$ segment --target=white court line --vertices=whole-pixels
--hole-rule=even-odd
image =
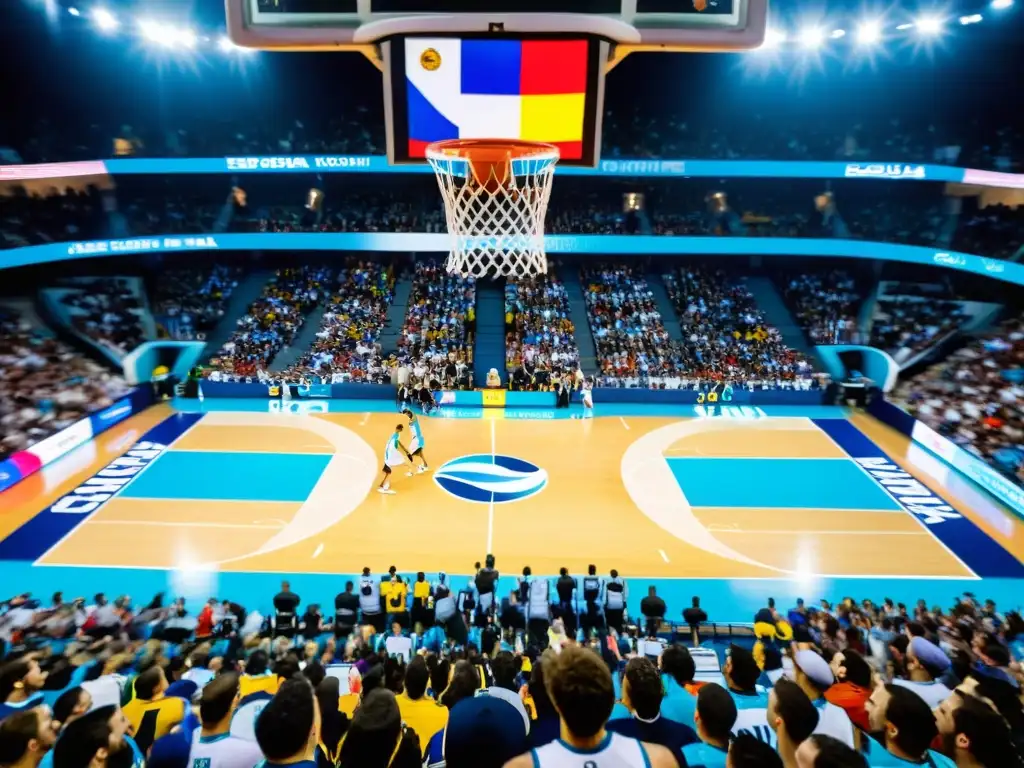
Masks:
[[[770,529],[716,528],[712,531],[716,533],[788,534],[829,534],[852,535],[887,535],[920,536],[931,535],[926,531],[876,531],[854,530],[806,530],[784,529],[775,530]]]
[[[105,520],[92,520],[90,524],[109,525],[116,525],[121,524],[160,527],[192,527],[238,529],[260,529],[279,530],[285,526],[275,525],[260,525],[252,523],[229,523],[207,522],[136,520]]]
[[[164,451],[146,465],[112,496],[103,502],[63,536],[43,553],[32,565],[37,565],[54,551],[83,526],[112,500],[119,497],[124,491],[150,468],[156,464],[159,460],[169,453],[172,447],[203,421],[204,414],[176,438],[166,445]],[[150,429],[155,429],[166,422],[166,418]],[[130,450],[110,461],[105,467],[118,458],[127,454]],[[174,414],[167,419],[175,418],[177,414]]]
[[[492,492],[488,510],[488,518],[487,539],[485,551],[486,555],[492,553],[494,518],[494,494]],[[491,447],[492,465],[496,455],[496,423],[493,419],[490,423],[491,439]]]
[[[669,563],[670,561],[667,555],[663,549],[659,549],[658,551],[662,558],[666,563]]]
[[[359,426],[365,426],[368,422],[370,418],[371,414],[370,412],[365,412],[362,419],[359,423]]]
[[[316,559],[324,550],[324,544],[321,542],[316,549],[312,555],[312,559]]]
[[[197,503],[201,504],[208,503],[251,504],[300,504],[302,502],[274,500],[240,499],[233,499],[187,498],[147,497],[133,496],[122,499],[130,501],[145,501],[150,502],[154,501],[163,502],[183,503],[188,504]]]
[[[623,417],[620,416],[619,419],[623,426],[626,430],[630,430],[630,428],[628,424]]]

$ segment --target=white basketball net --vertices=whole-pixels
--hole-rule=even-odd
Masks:
[[[435,153],[428,151],[428,160],[435,171],[445,206],[447,227],[451,238],[451,250],[447,263],[447,271],[465,276],[525,276],[547,273],[547,264],[544,243],[544,224],[557,158],[555,151],[509,161],[507,179],[497,179],[492,167],[489,180],[475,178],[468,159]]]

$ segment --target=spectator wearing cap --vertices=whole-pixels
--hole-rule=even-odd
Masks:
[[[785,768],[796,768],[796,752],[801,743],[811,736],[818,724],[819,717],[817,710],[800,686],[788,679],[782,677],[770,691],[767,712],[767,719],[770,727],[777,737],[777,750]]]
[[[836,681],[829,664],[815,650],[798,650],[794,655],[794,680],[805,693],[819,712],[819,722],[814,732],[827,734],[839,739],[851,747],[855,746],[852,722],[843,709],[827,701],[824,694]]]
[[[951,694],[951,690],[938,679],[952,666],[949,657],[936,645],[923,637],[915,636],[910,639],[906,657],[906,679],[896,678],[893,683],[907,688],[913,691],[925,701],[931,709],[935,709]]]
[[[738,711],[737,719],[734,728],[734,733],[738,734],[744,731],[749,731],[759,738],[769,742],[773,741],[767,721],[767,694],[756,686],[761,673],[750,650],[733,644],[728,650],[723,672],[728,691],[732,697]]]
[[[444,766],[448,768],[500,768],[510,761],[528,750],[526,725],[518,711],[507,701],[491,696],[479,696],[460,701],[451,711],[445,733],[443,748],[443,763],[429,762],[429,766]]]
[[[615,702],[614,688],[609,670],[602,658],[588,649],[568,645],[557,655],[544,658],[546,688],[561,720],[561,738],[514,759],[506,764],[506,768],[555,768],[590,760],[596,765],[613,765],[617,768],[673,768],[678,765],[676,757],[662,746],[645,743],[606,731],[605,727]]]
[[[871,731],[878,737],[863,739],[862,750],[872,768],[900,768],[907,766],[927,764],[932,768],[952,768],[956,765],[954,761],[929,748],[939,732],[931,709],[914,691],[897,685],[887,684],[875,688],[866,706],[870,721]]]
[[[609,721],[607,730],[645,742],[662,745],[675,755],[680,755],[684,746],[699,741],[691,726],[665,718],[660,710],[664,694],[660,675],[654,663],[647,658],[639,657],[630,660],[626,665],[622,690],[622,701],[632,716],[628,719],[620,719]]]
[[[416,655],[405,669],[404,690],[397,698],[400,713],[404,722],[418,734],[423,734],[423,739],[445,728],[449,716],[449,710],[434,699],[426,695],[429,682],[429,671],[424,656]]]
[[[861,655],[850,649],[836,653],[833,657],[830,666],[837,681],[825,691],[824,696],[828,702],[843,709],[854,725],[863,730],[868,730],[869,726],[865,705],[872,692],[872,671],[870,666]]]
[[[813,734],[802,742],[796,751],[796,768],[870,768],[864,756],[838,739],[822,734]]]
[[[188,758],[189,765],[203,765],[207,768],[252,768],[263,758],[257,743],[230,735],[231,721],[238,702],[239,676],[233,672],[226,672],[217,677],[203,688],[199,706],[199,712],[202,725],[198,739],[192,742]]]
[[[700,765],[706,768],[725,768],[731,735],[737,718],[737,708],[732,696],[726,689],[716,683],[709,683],[701,688],[696,698],[695,724],[699,742],[685,746],[682,754],[689,765]]]
[[[412,730],[403,725],[399,706],[393,693],[383,688],[376,688],[364,696],[341,743],[338,761],[339,768],[418,768],[422,765],[419,736]]]
[[[127,733],[131,725],[120,707],[109,705],[94,709],[68,725],[61,734],[53,750],[53,768],[140,768],[145,765],[143,753]]]
[[[667,646],[658,660],[665,695],[660,707],[662,716],[679,723],[686,725],[694,722],[698,691],[706,684],[695,681],[696,667],[689,650],[682,644],[672,644]]]
[[[726,768],[783,768],[783,761],[771,746],[750,733],[741,733],[730,743]]]
[[[44,705],[14,713],[0,723],[0,764],[6,768],[36,768],[54,746],[58,729],[60,724],[52,718],[49,708]]]
[[[134,737],[141,750],[147,751],[154,741],[170,733],[172,729],[184,720],[188,709],[187,703],[184,699],[165,695],[169,687],[162,666],[154,665],[136,678],[134,684],[135,698],[124,707],[124,714],[132,725]]]
[[[25,656],[0,666],[0,721],[17,712],[34,708],[42,704],[43,698],[40,692],[47,679],[47,673],[42,670],[34,656]]]
[[[283,682],[276,693],[263,709],[255,724],[255,738],[265,759],[267,768],[284,765],[294,768],[316,768],[315,751],[320,739],[321,722],[319,705],[311,685],[304,677],[297,676]]]

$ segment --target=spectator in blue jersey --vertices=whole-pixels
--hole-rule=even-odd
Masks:
[[[948,655],[936,645],[922,636],[913,636],[910,640],[907,650],[905,667],[908,679],[896,678],[891,682],[914,691],[934,710],[953,692],[940,679],[950,668],[952,663]]]
[[[783,768],[784,764],[781,759],[771,746],[748,733],[742,733],[731,742],[726,763],[726,768]]]
[[[935,768],[952,768],[957,764],[943,755],[928,748],[939,734],[934,715],[926,703],[913,690],[890,684],[876,686],[866,706],[874,738],[863,738],[862,750],[873,768],[898,768],[926,763]]]
[[[735,702],[727,690],[715,683],[710,683],[701,687],[696,699],[695,724],[699,742],[684,746],[682,752],[687,764],[707,768],[725,768],[732,731],[736,721],[738,712]]]
[[[823,734],[813,734],[801,744],[796,751],[795,758],[797,768],[869,768],[868,764],[863,755],[839,740]]]
[[[262,711],[255,724],[255,737],[266,760],[266,766],[291,765],[295,768],[314,768],[315,751],[320,738],[321,717],[318,703],[311,685],[304,677],[297,676],[282,682],[278,690]]]
[[[655,664],[647,658],[639,657],[630,660],[626,665],[622,689],[622,701],[632,716],[628,719],[611,720],[606,727],[609,731],[650,743],[663,745],[678,757],[686,745],[699,741],[692,727],[663,716],[661,708],[664,693],[661,678]]]
[[[198,738],[192,742],[188,758],[189,765],[202,765],[206,768],[253,768],[263,757],[258,744],[231,735],[230,730],[232,718],[238,701],[239,687],[239,676],[233,672],[226,672],[215,678],[203,688],[199,708],[202,726]]]
[[[11,714],[0,725],[0,764],[6,768],[36,768],[55,744],[59,723],[53,720],[49,709],[46,705]]]
[[[737,734],[745,729],[761,726],[767,727],[766,715],[767,705],[767,696],[763,691],[759,691],[756,685],[761,672],[750,650],[734,644],[728,649],[728,654],[723,669],[723,674],[728,690],[734,701],[739,712],[735,728]]]
[[[16,712],[39,706],[43,700],[41,690],[47,680],[47,673],[41,669],[37,660],[31,656],[25,656],[0,666],[0,721]]]
[[[59,736],[53,751],[53,768],[142,768],[145,763],[144,756],[128,734],[130,723],[120,708],[113,704],[94,709],[68,725]]]
[[[685,725],[693,723],[696,710],[696,694],[703,684],[694,682],[696,670],[695,663],[687,648],[680,644],[673,644],[666,647],[658,661],[661,672],[661,678],[665,693],[661,706],[661,716]]]
[[[794,766],[796,761],[795,753],[798,748],[814,731],[818,724],[818,712],[806,694],[797,684],[786,678],[780,678],[769,694],[767,717],[769,726],[776,735],[778,752],[785,766]]]

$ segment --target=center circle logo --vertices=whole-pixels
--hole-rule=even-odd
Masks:
[[[445,463],[433,475],[434,481],[446,492],[462,500],[479,503],[505,503],[523,500],[540,492],[547,485],[548,475],[545,470],[530,462],[506,455],[476,454],[454,459]]]

